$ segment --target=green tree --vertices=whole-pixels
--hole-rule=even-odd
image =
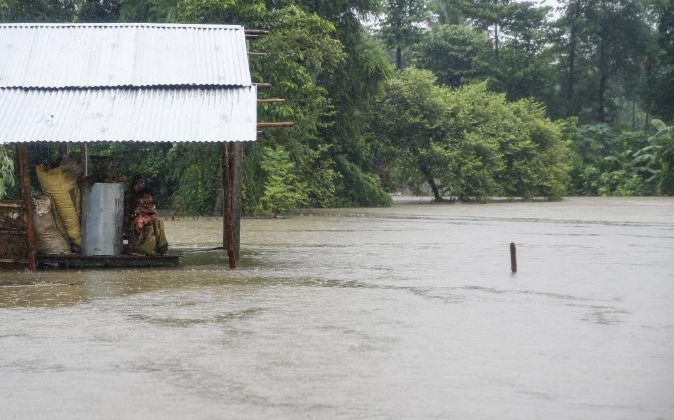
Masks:
[[[382,45],[365,34],[361,28],[358,42],[345,49],[346,61],[338,68],[334,79],[325,81],[326,90],[333,100],[335,112],[333,125],[319,129],[319,137],[331,146],[331,153],[336,163],[336,168],[339,173],[336,195],[339,199],[338,206],[384,206],[390,204],[390,198],[383,193],[380,185],[378,191],[373,191],[372,175],[378,172],[383,163],[376,157],[375,150],[378,146],[372,138],[367,137],[367,129],[371,109],[376,103],[383,81],[393,74],[393,68]],[[380,199],[375,205],[371,203]]]
[[[373,151],[378,147],[367,136],[367,128],[370,111],[380,90],[382,81],[388,78],[392,73],[392,68],[383,46],[379,41],[372,38],[361,22],[381,13],[383,0],[344,0],[326,1],[304,0],[281,0],[268,3],[270,8],[272,3],[278,8],[290,3],[300,5],[305,11],[312,12],[333,23],[335,28],[334,36],[341,42],[345,58],[335,69],[334,75],[320,78],[318,82],[320,86],[325,88],[334,110],[330,123],[319,128],[316,141],[330,145],[331,160],[335,161],[338,174],[335,194],[337,206],[366,206],[378,200],[376,205],[390,205],[390,199],[379,186],[378,191],[371,190],[377,185],[371,183],[372,175],[380,169],[381,163]]]
[[[170,205],[176,213],[193,215],[216,214],[222,214],[223,205],[223,196],[213,195],[213,191],[221,191],[222,177],[220,170],[220,143],[174,143],[166,153],[165,164],[166,171],[164,175],[166,185],[170,187],[172,192]]]
[[[647,159],[652,168],[651,172],[653,175],[652,179],[656,184],[656,192],[659,194],[674,195],[674,126],[667,126],[662,120],[654,119],[652,123],[655,127],[657,131],[654,135],[649,138],[650,145],[639,151],[638,155]]]
[[[261,199],[261,213],[269,212],[274,216],[284,215],[308,204],[309,200],[307,192],[307,184],[301,181],[295,172],[296,166],[290,159],[289,153],[281,146],[274,149],[266,146],[263,150],[264,157],[261,165],[263,169],[267,174],[264,190],[264,194]]]
[[[639,67],[646,49],[646,39],[648,32],[643,14],[643,9],[640,1],[632,0],[623,0],[617,1],[599,0],[588,11],[589,21],[596,22],[597,26],[591,37],[594,43],[598,45],[596,59],[598,70],[598,82],[596,106],[597,121],[604,122],[609,120],[610,109],[613,104],[610,96],[611,88],[611,78],[615,76],[625,78],[639,72]],[[631,92],[625,94],[632,96]]]
[[[410,162],[418,171],[424,182],[428,184],[436,200],[442,200],[441,188],[437,181],[437,166],[444,167],[449,165],[448,156],[437,149],[437,145],[443,144],[447,136],[448,124],[450,117],[450,107],[447,99],[448,91],[441,88],[435,83],[435,78],[429,71],[410,69],[400,73],[397,77],[390,79],[386,84],[382,100],[373,117],[373,131],[395,147],[400,148],[403,159]]]
[[[250,0],[246,1],[238,0],[185,0],[176,3],[175,9],[175,13],[177,21],[186,21],[198,23],[229,24],[238,24],[246,26],[252,25],[256,25],[263,21],[266,15],[266,6],[264,0]],[[172,1],[170,0],[154,0],[157,1]]]
[[[331,22],[340,28],[349,27],[371,13],[377,13],[381,11],[382,3],[383,0],[270,0],[266,2],[271,9],[281,9],[292,5],[297,6],[308,12],[313,13]]]
[[[414,49],[415,60],[418,67],[432,71],[441,84],[450,87],[457,87],[467,84],[487,80],[491,73],[490,59],[491,55],[490,43],[483,33],[472,29],[466,25],[438,25],[433,27],[429,35],[423,38]]]
[[[528,99],[522,99],[506,106],[511,113],[512,128],[508,129],[502,134],[500,147],[502,151],[505,164],[504,170],[499,177],[499,182],[502,186],[506,196],[513,196],[526,198],[543,197],[558,199],[568,193],[570,178],[570,156],[569,143],[565,139],[563,128],[564,122],[553,122],[545,116],[545,108],[541,103]]]
[[[551,56],[547,19],[550,8],[537,6],[532,2],[520,2],[508,0],[476,0],[464,8],[464,13],[475,28],[487,34],[491,42],[492,55],[488,62],[491,69],[489,87],[493,90],[506,93],[509,100],[515,100],[523,98],[533,98],[539,101],[554,99],[556,95],[551,91],[553,84],[551,79],[555,71],[551,65],[555,58]]]
[[[438,86],[429,71],[409,69],[387,83],[373,131],[400,150],[401,159],[416,167],[420,176],[430,187],[436,200],[442,200],[445,195],[462,199],[481,200],[493,195],[558,198],[566,191],[568,176],[567,153],[560,126],[545,119],[543,107],[527,100],[511,103],[507,102],[504,95],[489,92],[484,83],[451,90]]]
[[[544,7],[537,7],[530,3],[518,3],[511,3],[506,7],[501,25],[503,38],[497,59],[493,67],[495,70],[491,76],[490,88],[499,92],[505,92],[508,99],[513,101],[524,98],[532,98],[540,102],[551,102],[558,96],[554,91],[554,83],[555,69],[552,65],[555,59],[549,46],[550,42],[546,20],[550,8]]]
[[[509,24],[515,21],[516,12],[520,6],[519,4],[510,0],[474,0],[468,3],[468,10],[465,12],[475,27],[481,30],[487,31],[492,42],[494,55],[498,60],[504,36],[507,35]],[[530,7],[530,4],[524,2],[523,7]]]
[[[437,23],[444,25],[456,25],[465,24],[467,19],[466,12],[470,7],[470,0],[431,0],[429,7],[431,11],[437,18]]]
[[[424,36],[415,50],[418,66],[432,70],[448,86],[459,86],[462,78],[467,82],[489,80],[489,89],[506,93],[509,100],[532,98],[538,101],[555,102],[558,95],[555,91],[555,69],[552,64],[555,60],[550,47],[551,39],[548,35],[547,18],[550,8],[536,6],[532,3],[506,0],[482,0],[469,2],[461,0],[435,0],[435,8],[454,15],[458,26],[433,25],[430,35]]]
[[[76,2],[73,0],[0,0],[0,21],[12,23],[17,22],[72,22],[76,14]]]
[[[649,153],[647,137],[641,132],[629,132],[621,130],[604,123],[582,125],[577,128],[571,120],[567,125],[572,143],[573,154],[571,178],[571,193],[582,195],[646,195],[655,193],[655,183],[653,179],[653,160]]]
[[[120,5],[120,0],[82,0],[78,7],[78,15],[77,20],[80,22],[114,22],[119,19]]]
[[[428,20],[429,14],[428,4],[426,0],[385,0],[385,17],[384,17],[381,30],[383,38],[389,47],[395,51],[395,59],[396,69],[401,70],[403,67],[403,50],[417,42],[420,38],[424,31],[422,24]]]
[[[650,84],[649,97],[651,100],[649,110],[655,116],[660,118],[665,121],[674,122],[674,83],[671,82],[674,80],[674,2],[660,2],[665,6],[658,9],[657,26],[657,48],[653,55],[653,61],[644,63],[644,67],[650,77]]]
[[[247,156],[256,160],[245,166],[245,204],[251,208],[258,208],[269,201],[260,202],[264,193],[257,185],[264,185],[269,172],[262,170],[261,163],[265,158],[260,148],[283,146],[297,170],[292,173],[306,186],[307,202],[317,206],[330,206],[334,201],[336,185],[339,181],[331,146],[320,137],[320,132],[333,126],[335,113],[333,102],[324,86],[327,80],[331,80],[345,59],[341,43],[333,37],[335,29],[333,24],[313,14],[307,13],[293,6],[271,12],[273,17],[269,19],[270,33],[256,42],[254,48],[267,54],[252,62],[252,70],[257,80],[271,83],[272,87],[269,91],[260,91],[260,96],[280,97],[286,99],[282,105],[264,105],[260,107],[260,119],[264,121],[293,121],[293,128],[265,132],[258,144],[247,147]]]
[[[175,11],[178,0],[119,0],[119,20],[122,22],[171,22],[175,21]]]
[[[639,81],[643,76],[643,71],[653,39],[650,19],[642,0],[567,0],[563,9],[563,14],[556,26],[562,30],[557,39],[569,41],[563,46],[561,62],[565,63],[565,81],[563,87],[567,105],[566,116],[578,115],[583,122],[595,121],[617,124],[622,104],[634,104],[640,97]]]

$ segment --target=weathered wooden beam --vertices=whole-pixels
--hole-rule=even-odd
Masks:
[[[267,103],[271,104],[284,103],[285,101],[285,99],[279,98],[264,98],[262,99],[257,99],[257,103]]]
[[[272,85],[271,83],[261,82],[259,83],[254,83],[255,86],[259,89],[267,89],[272,87]]]
[[[245,35],[257,35],[257,36],[261,35],[265,35],[269,34],[270,31],[269,30],[251,29],[247,29],[243,32],[245,32]]]
[[[268,54],[264,52],[248,52],[247,54],[250,56],[265,56]]]
[[[232,200],[232,217],[234,244],[234,253],[237,267],[239,266],[240,254],[240,225],[242,205],[242,186],[243,164],[243,153],[244,143],[240,142],[233,142],[232,145],[231,161],[230,165],[233,191]]]
[[[230,268],[238,268],[240,243],[241,190],[242,168],[243,145],[239,142],[227,142],[222,144],[221,161],[223,176],[224,204],[223,225],[223,246],[227,251]]]
[[[258,122],[257,124],[257,128],[288,128],[293,127],[294,123],[292,122]]]
[[[44,268],[131,268],[154,267],[174,267],[180,265],[180,256],[176,255],[148,256],[127,255],[107,256],[88,256],[76,254],[70,255],[42,255],[38,257],[38,266]]]
[[[229,142],[223,142],[221,146],[221,162],[223,177],[224,206],[223,211],[223,248],[227,251],[230,268],[236,268],[236,263],[233,251],[233,234],[232,195],[232,188],[230,176],[229,159],[229,155],[230,151]]]
[[[20,166],[19,169],[22,189],[21,194],[25,214],[26,226],[27,259],[29,271],[36,271],[37,267],[36,251],[37,251],[35,232],[32,209],[31,194],[31,188],[29,166],[28,150],[26,144],[21,144],[17,146]]]

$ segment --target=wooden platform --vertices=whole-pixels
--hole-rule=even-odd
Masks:
[[[38,267],[41,268],[128,268],[151,267],[174,267],[180,264],[180,255],[148,256],[123,255],[115,256],[94,256],[72,255],[43,255],[37,257]]]

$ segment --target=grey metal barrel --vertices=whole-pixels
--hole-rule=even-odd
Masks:
[[[119,183],[95,183],[89,188],[84,188],[82,192],[82,255],[120,255],[122,251],[122,241],[124,202],[124,185]]]

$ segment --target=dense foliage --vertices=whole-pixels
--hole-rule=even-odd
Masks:
[[[669,0],[560,0],[556,10],[529,2],[501,0],[0,0],[0,22],[183,22],[240,24],[252,29],[268,29],[270,34],[250,42],[250,50],[267,52],[266,56],[250,57],[254,81],[271,83],[271,90],[259,90],[259,96],[285,98],[284,104],[260,104],[260,121],[294,121],[294,128],[264,131],[257,142],[245,146],[243,203],[246,214],[279,215],[307,207],[391,205],[390,192],[431,192],[435,199],[483,200],[489,196],[558,198],[566,194],[599,195],[674,195],[674,4]],[[128,176],[142,172],[160,192],[163,206],[184,214],[209,214],[221,212],[223,198],[214,193],[221,181],[218,145],[182,144],[96,144],[88,152],[114,156],[115,171]],[[12,150],[0,148],[0,196],[14,193]],[[36,151],[42,160],[54,153],[40,146]]]
[[[438,86],[431,72],[411,69],[404,71],[386,84],[386,92],[377,111],[377,131],[400,152],[401,166],[416,167],[419,179],[427,182],[437,201],[446,196],[462,199],[482,200],[492,196],[542,197],[557,198],[565,194],[567,178],[567,150],[560,125],[549,121],[544,115],[543,108],[529,100],[507,102],[503,94],[490,93],[484,84],[469,85],[459,89],[452,90]]]

